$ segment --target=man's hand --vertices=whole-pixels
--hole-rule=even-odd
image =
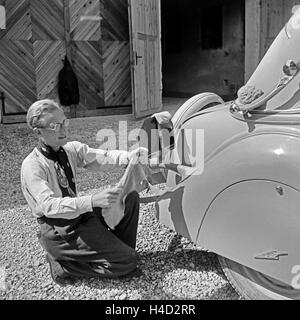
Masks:
[[[159,161],[159,157],[158,156],[156,157],[151,157],[149,160],[149,164],[148,164],[151,169],[165,169],[165,165]]]
[[[138,148],[130,152],[129,153],[128,157],[130,162],[132,159],[136,164],[138,163],[146,165],[148,164],[148,149],[141,147]]]
[[[107,189],[93,195],[92,196],[92,206],[93,208],[97,207],[104,208],[108,208],[110,207],[116,202],[121,191],[121,189],[120,188],[116,189],[117,188],[113,189]]]

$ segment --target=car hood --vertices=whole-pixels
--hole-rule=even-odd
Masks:
[[[245,114],[233,111],[231,107],[232,102],[228,102],[199,112],[187,119],[180,128],[181,132],[186,132],[188,128],[192,131],[201,130],[203,137],[203,146],[204,160],[206,162],[222,150],[231,145],[251,136],[265,134],[278,134],[291,135],[300,137],[300,112],[294,113],[286,111],[275,112],[253,111],[253,113]],[[182,153],[182,149],[186,152],[192,151],[194,155],[195,148],[192,139],[186,137],[184,140],[184,148],[180,149],[178,153]],[[177,142],[176,148],[179,147]],[[202,143],[198,141],[197,144]]]

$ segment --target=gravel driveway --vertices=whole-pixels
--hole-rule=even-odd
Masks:
[[[31,214],[21,193],[19,172],[22,161],[35,145],[35,139],[24,123],[17,125],[0,125],[0,159],[1,163],[0,182],[1,199],[0,212],[0,299],[18,300],[22,299],[65,300],[81,299],[118,300],[134,299],[138,300],[201,299],[220,299],[235,300],[239,298],[226,279],[219,265],[216,255],[212,253],[203,252],[190,242],[157,222],[154,215],[154,204],[141,204],[137,243],[138,263],[143,272],[142,277],[123,280],[109,279],[98,279],[78,280],[74,286],[61,287],[52,282],[44,253],[39,244],[36,236],[39,226]],[[118,120],[129,120],[128,124],[130,129],[139,127],[141,122],[134,121],[128,116],[121,117],[110,117],[78,119],[71,120],[70,133],[70,139],[87,143],[91,146],[98,146],[95,138],[98,130],[102,128],[117,130],[118,126]],[[80,194],[89,194],[117,182],[123,171],[118,168],[112,172],[104,172],[97,174],[80,170],[78,181]]]

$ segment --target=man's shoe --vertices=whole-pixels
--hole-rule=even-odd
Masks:
[[[75,283],[75,280],[72,278],[66,275],[65,271],[64,271],[59,262],[56,261],[50,258],[48,254],[46,256],[46,260],[49,264],[50,272],[50,274],[52,278],[55,283],[61,286],[72,285]]]

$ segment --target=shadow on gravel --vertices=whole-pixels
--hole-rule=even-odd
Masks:
[[[197,300],[201,299],[214,300],[228,300],[239,299],[233,289],[227,281],[219,265],[216,255],[198,250],[181,249],[183,250],[175,252],[174,250],[151,252],[139,252],[138,257],[138,265],[142,272],[142,276],[122,279],[98,279],[95,281],[87,281],[84,285],[93,289],[109,287],[110,290],[124,290],[128,288],[132,291],[136,292],[139,300]],[[219,281],[218,287],[214,288],[214,283],[211,281]],[[211,280],[211,277],[212,273],[215,279]]]
[[[241,299],[228,282],[227,284],[226,284],[220,288],[216,289],[215,292],[208,297],[207,300],[241,300]]]

